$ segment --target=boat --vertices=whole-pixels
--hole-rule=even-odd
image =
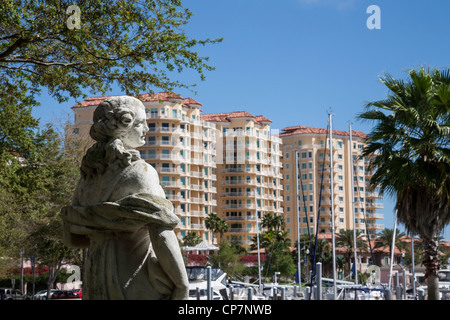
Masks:
[[[199,266],[187,266],[186,271],[188,276],[189,284],[189,300],[208,300],[207,293],[208,284],[207,273],[207,267]],[[227,291],[227,282],[226,278],[227,274],[219,268],[211,268],[211,283],[210,283],[212,290],[212,300],[228,300]]]

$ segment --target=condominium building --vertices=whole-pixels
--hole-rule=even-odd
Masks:
[[[284,213],[291,240],[294,244],[297,240],[297,225],[300,229],[300,234],[331,233],[332,229],[332,207],[334,212],[334,225],[336,233],[344,229],[357,229],[363,234],[374,236],[377,230],[385,228],[377,223],[377,219],[383,219],[383,214],[377,213],[377,209],[383,208],[383,204],[379,201],[381,198],[376,191],[368,188],[368,182],[373,173],[368,168],[369,159],[360,157],[365,144],[363,139],[367,136],[362,132],[353,130],[350,138],[350,131],[345,131],[332,130],[332,145],[330,145],[329,133],[327,129],[298,126],[284,128],[280,134],[283,148],[284,202]],[[332,146],[332,159],[330,155],[330,146]],[[332,177],[330,163],[332,163],[333,173]],[[300,225],[296,223],[298,215]]]
[[[167,198],[171,200],[174,206],[175,212],[181,221],[175,230],[178,237],[182,240],[188,232],[196,232],[202,239],[212,241],[212,232],[205,227],[205,219],[210,212],[215,212],[216,205],[215,144],[215,124],[200,120],[201,104],[190,98],[185,99],[175,94],[167,93],[158,93],[152,95],[146,94],[138,96],[146,108],[147,122],[149,129],[146,138],[146,144],[139,149],[142,158],[156,169]],[[87,136],[92,122],[92,116],[97,105],[107,97],[86,98],[86,100],[72,107],[75,115],[75,121],[71,131],[74,136]]]
[[[281,159],[281,139],[277,136],[271,134],[271,121],[263,116],[256,116],[244,111],[227,113],[203,114],[199,118],[205,121],[214,123],[216,127],[216,144],[217,200],[216,212],[220,218],[224,219],[229,226],[228,232],[224,234],[224,240],[235,241],[245,248],[249,247],[257,233],[263,214],[282,215],[283,209]]]

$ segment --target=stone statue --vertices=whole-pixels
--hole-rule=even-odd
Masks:
[[[66,244],[73,247],[88,248],[83,283],[83,299],[173,299],[180,300],[188,298],[188,278],[179,245],[173,229],[179,223],[179,219],[173,212],[173,205],[165,196],[155,169],[140,158],[139,152],[134,149],[145,144],[145,135],[148,130],[144,105],[138,99],[127,96],[106,98],[95,110],[90,135],[97,142],[86,152],[81,165],[81,177],[75,192],[72,205],[64,208],[60,211],[64,227],[64,239]]]

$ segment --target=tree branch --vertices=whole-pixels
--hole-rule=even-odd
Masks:
[[[95,63],[93,62],[88,62],[84,63],[80,62],[71,63],[63,62],[54,62],[44,61],[32,59],[17,59],[11,60],[7,59],[9,60],[3,60],[3,62],[8,63],[30,63],[45,66],[63,66],[68,67],[84,65],[92,65]]]
[[[10,55],[13,51],[24,43],[28,42],[29,41],[23,38],[20,38],[16,40],[11,46],[1,53],[0,54],[0,60],[4,60],[2,59]]]

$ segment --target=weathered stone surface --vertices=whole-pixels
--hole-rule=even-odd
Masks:
[[[172,203],[166,199],[155,169],[140,158],[137,148],[145,143],[145,135],[148,130],[144,105],[136,98],[125,96],[108,98],[102,102],[94,112],[94,123],[90,132],[91,136],[96,142],[87,152],[83,159],[81,167],[81,178],[75,192],[72,205],[62,209],[61,214],[64,224],[64,238],[67,245],[88,248],[83,285],[83,299],[188,299],[188,279],[177,239],[173,230],[180,220],[173,212]]]

